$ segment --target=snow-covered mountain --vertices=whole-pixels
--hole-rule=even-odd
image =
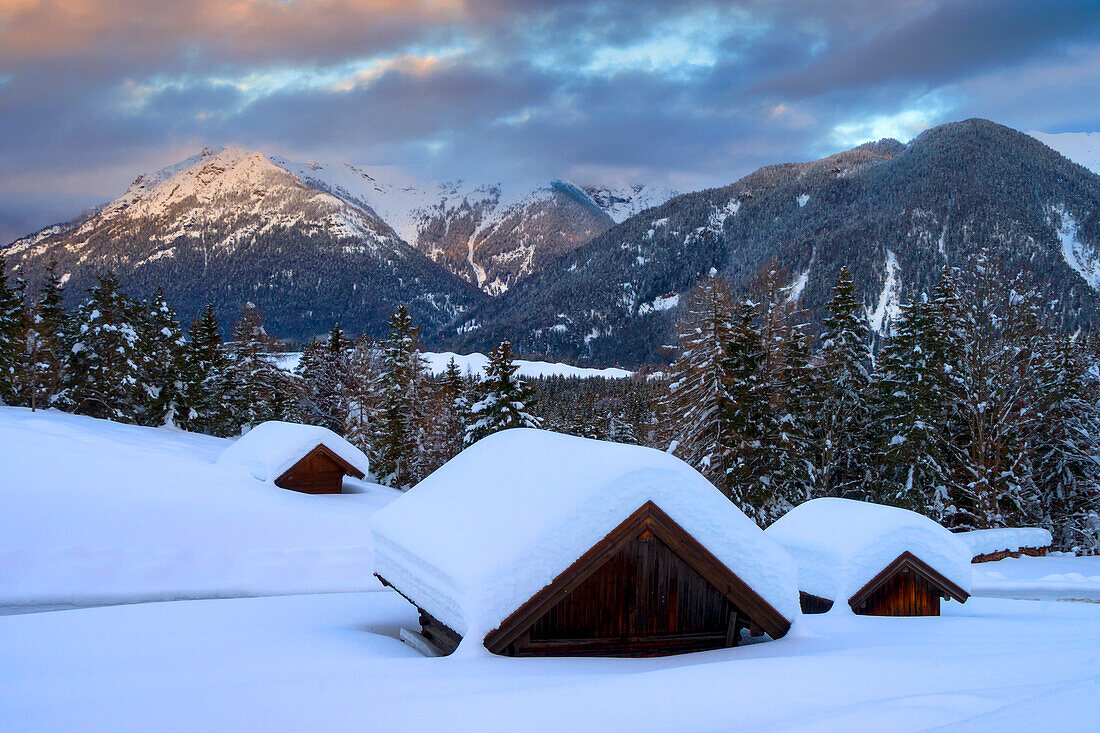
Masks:
[[[348,163],[297,163],[275,155],[271,160],[309,185],[328,192],[352,204],[372,211],[404,240],[441,265],[491,295],[500,294],[545,263],[593,239],[608,228],[645,209],[666,202],[675,192],[659,185],[578,186],[564,181],[538,181],[487,184],[462,181],[416,181],[390,169],[353,166]]]
[[[317,186],[265,155],[233,148],[211,149],[154,173],[138,176],[120,198],[77,221],[49,228],[13,243],[7,250],[9,264],[34,283],[49,261],[55,259],[71,293],[82,293],[102,271],[115,270],[126,290],[144,297],[159,285],[186,319],[211,300],[224,320],[233,318],[243,303],[251,300],[265,308],[273,332],[288,336],[308,336],[325,331],[337,320],[353,331],[382,334],[388,314],[405,302],[429,333],[471,307],[483,295],[412,248],[373,209]]]
[[[813,315],[823,313],[841,265],[852,271],[869,327],[879,334],[887,332],[902,303],[935,284],[944,265],[965,268],[983,253],[1050,296],[1052,314],[1070,328],[1085,327],[1100,314],[1100,236],[1096,225],[1100,202],[1100,178],[1030,136],[986,120],[973,119],[932,128],[907,144],[883,139],[816,161],[768,166],[723,187],[681,195],[630,218],[525,279],[500,297],[484,302],[448,330],[447,347],[482,352],[506,335],[518,351],[567,360],[588,359],[594,364],[645,364],[663,359],[684,294],[713,267],[737,290],[748,287],[763,270],[778,269],[788,284],[788,298]]]
[[[659,206],[680,193],[674,189],[657,184],[633,184],[635,185],[583,186],[585,193],[618,224],[647,209]]]
[[[1029,134],[1072,161],[1086,168],[1095,173],[1100,174],[1100,132],[1046,133],[1032,130]]]
[[[417,181],[389,168],[358,167],[347,163],[299,163],[285,158],[228,147],[207,150],[155,172],[138,176],[120,198],[73,221],[50,227],[14,242],[7,250],[10,264],[33,280],[52,258],[80,292],[101,270],[114,269],[126,287],[139,295],[161,284],[187,316],[202,307],[204,298],[214,299],[227,319],[247,299],[264,304],[276,332],[302,337],[326,330],[325,320],[378,333],[388,311],[406,301],[429,333],[459,315],[481,297],[473,288],[497,296],[547,263],[600,235],[626,213],[667,194],[652,186],[592,188],[595,198],[580,187],[559,180],[507,185]]]

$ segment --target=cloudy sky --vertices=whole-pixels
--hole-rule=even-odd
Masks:
[[[583,183],[657,180],[685,189],[727,183],[763,164],[812,158],[886,135],[906,140],[930,125],[979,115],[1023,130],[1100,131],[1100,4],[1095,1],[745,0],[726,2],[636,0],[0,0],[0,243],[118,195],[136,174],[188,157],[204,145],[232,144],[298,159],[342,159],[361,164],[396,165],[421,178],[461,177],[488,181],[561,176]]]

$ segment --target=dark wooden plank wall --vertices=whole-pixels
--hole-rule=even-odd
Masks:
[[[577,587],[540,617],[516,646],[515,653],[549,654],[558,653],[612,654],[628,650],[634,653],[668,653],[736,645],[738,627],[748,624],[748,618],[654,534],[646,531],[629,541]],[[733,618],[731,630],[731,613],[739,613]]]
[[[314,453],[297,464],[276,482],[280,487],[307,493],[319,494],[324,493],[341,493],[344,473],[343,468],[330,458],[322,453]]]
[[[801,611],[805,614],[816,614],[825,613],[829,611],[833,605],[833,601],[814,595],[804,592],[800,592],[800,603]]]
[[[907,568],[902,568],[879,587],[854,611],[858,614],[880,616],[938,616],[940,612],[940,590]]]

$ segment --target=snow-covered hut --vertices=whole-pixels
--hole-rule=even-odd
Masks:
[[[514,656],[572,655],[650,656],[735,646],[743,630],[783,637],[798,610],[795,567],[786,553],[703,477],[676,457],[647,448],[604,442],[531,429],[511,429],[490,436],[474,444],[375,515],[372,522],[377,576],[420,609],[421,637],[443,653],[452,653],[465,638],[464,649],[482,646],[493,653]]]
[[[836,601],[846,602],[856,614],[888,616],[917,616],[940,615],[940,598],[967,601],[971,579],[970,553],[965,543],[936,522],[914,512],[898,508],[838,498],[820,498],[798,506],[772,524],[765,533],[787,549],[798,568],[802,610],[807,613],[827,612]]]
[[[323,427],[274,421],[258,424],[225,449],[217,461],[218,465],[243,473],[263,482],[273,483],[279,487],[312,494],[341,493],[344,475],[361,480],[369,470],[369,461],[363,453],[337,434]]]
[[[1035,556],[1046,556],[1052,543],[1052,535],[1048,530],[1041,528],[996,528],[957,533],[957,536],[969,546],[974,563],[989,562],[1022,555]]]

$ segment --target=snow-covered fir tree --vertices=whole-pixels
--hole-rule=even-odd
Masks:
[[[209,303],[190,325],[182,364],[180,408],[177,412],[177,422],[184,429],[216,435],[230,435],[237,431],[228,402],[229,398],[229,363],[222,341],[220,325],[213,306]]]
[[[878,358],[876,380],[877,399],[876,422],[882,462],[882,473],[878,494],[881,502],[933,514],[942,503],[944,489],[941,420],[947,413],[941,376],[945,365],[940,362],[943,349],[938,347],[932,303],[922,297],[902,307]]]
[[[380,482],[396,488],[407,488],[415,482],[419,457],[419,448],[417,430],[417,411],[421,407],[419,399],[422,390],[423,366],[419,346],[419,328],[414,326],[406,306],[402,306],[390,318],[388,335],[383,347],[382,370],[379,381],[379,409],[372,436],[371,465]]]
[[[735,462],[728,423],[729,379],[730,366],[728,352],[733,326],[729,293],[723,281],[713,272],[690,293],[677,325],[678,353],[669,370],[671,375],[664,410],[664,418],[672,426],[674,438],[670,450],[701,472],[728,495],[727,475]]]
[[[1034,478],[1040,490],[1039,502],[1034,511],[1034,521],[1052,532],[1055,546],[1090,552],[1100,551],[1100,373],[1090,368],[1089,349],[1064,334],[1050,333],[1044,342],[1044,359],[1036,378],[1045,389],[1045,404],[1038,433],[1032,443]]]
[[[145,315],[139,332],[141,357],[142,385],[138,396],[142,423],[149,425],[178,424],[181,397],[184,386],[183,377],[186,344],[176,315],[165,299],[162,290],[158,287],[145,308]]]
[[[250,302],[244,305],[233,329],[232,342],[228,345],[229,357],[229,401],[234,420],[239,427],[245,429],[268,420],[280,420],[295,421],[298,417],[298,401],[297,386],[290,375],[277,367],[271,356],[276,348],[276,340],[267,333],[263,320],[263,311],[256,305]]]
[[[56,272],[56,262],[51,262],[47,268],[42,286],[30,310],[26,339],[25,358],[23,373],[24,391],[22,403],[34,409],[51,407],[61,387],[62,372],[64,365],[64,350],[65,330],[68,320],[64,307],[64,286]]]
[[[466,431],[471,422],[471,403],[470,394],[474,386],[474,380],[464,375],[453,357],[448,362],[437,389],[437,394],[441,404],[441,414],[439,422],[439,430],[444,460],[448,460],[458,454],[465,446]]]
[[[1030,295],[1009,283],[993,262],[983,259],[977,263],[966,291],[962,320],[965,337],[957,347],[962,353],[949,372],[948,392],[952,403],[952,420],[959,434],[952,440],[955,457],[948,479],[948,503],[945,520],[960,530],[1004,526],[1009,519],[1023,517],[1037,498],[1032,473],[1030,443],[1038,426],[1039,404],[1034,378],[1041,361],[1039,320]]]
[[[112,272],[99,277],[97,284],[89,289],[89,298],[77,308],[68,342],[69,359],[58,401],[66,408],[77,413],[133,423],[138,416],[142,379],[139,330],[141,314],[138,304],[120,291],[118,281]]]
[[[348,383],[346,391],[347,408],[345,425],[342,432],[349,441],[369,455],[373,454],[372,446],[375,418],[380,413],[381,399],[380,395],[383,355],[382,348],[364,337],[360,337],[348,357]]]
[[[303,417],[310,422],[340,433],[348,419],[349,359],[348,355],[351,345],[342,329],[336,324],[330,331],[327,342],[321,344],[314,340],[305,350],[297,370],[302,382]]]
[[[749,297],[737,301],[733,316],[733,324],[727,344],[724,414],[720,417],[725,423],[732,459],[726,470],[726,485],[732,501],[753,517],[770,503],[772,491],[770,470],[772,457],[766,453],[764,435],[772,436],[776,428],[772,419],[765,350],[759,325],[759,305]]]
[[[0,403],[9,404],[17,404],[21,402],[21,387],[25,379],[23,367],[26,358],[27,336],[27,318],[24,309],[24,288],[21,280],[17,280],[14,286],[9,283],[6,276],[6,265],[2,251],[0,251]]]
[[[865,498],[872,459],[869,433],[871,420],[869,329],[861,315],[862,306],[855,296],[852,276],[845,266],[841,271],[829,302],[821,336],[817,375],[820,395],[816,425],[818,494],[825,496],[841,496],[851,498]]]
[[[513,361],[510,342],[504,341],[491,351],[485,370],[486,376],[482,385],[483,397],[471,406],[470,424],[466,434],[466,444],[472,444],[489,435],[510,428],[540,428],[540,420],[530,412],[534,394],[530,386],[516,376],[518,367]]]

